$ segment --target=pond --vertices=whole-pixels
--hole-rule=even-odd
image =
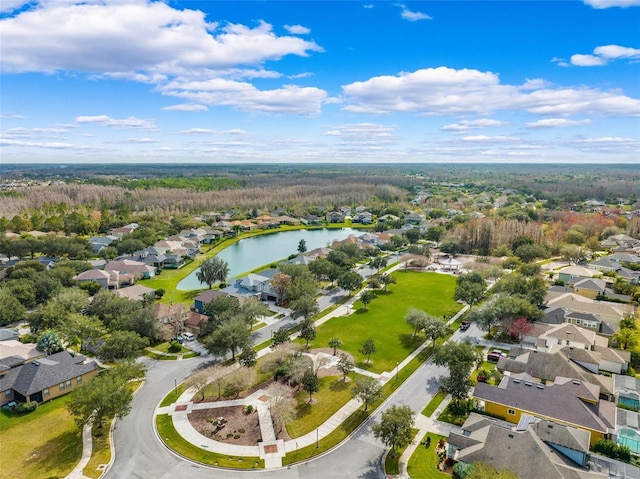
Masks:
[[[243,239],[226,248],[215,256],[228,262],[230,272],[228,278],[234,278],[241,274],[261,266],[280,261],[292,254],[297,254],[297,248],[300,240],[304,239],[308,251],[316,248],[329,246],[335,240],[341,241],[352,235],[359,235],[364,233],[350,227],[340,229],[323,229],[284,231],[265,235],[255,236]],[[206,288],[206,284],[200,282],[195,274],[200,270],[196,269],[177,284],[177,289],[184,291]]]

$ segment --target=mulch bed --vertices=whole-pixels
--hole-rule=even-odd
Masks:
[[[248,414],[244,414],[242,406],[227,407],[215,408],[204,410],[193,410],[188,416],[191,425],[199,432],[205,436],[224,443],[239,445],[246,445],[255,446],[261,438],[261,433],[257,411]],[[218,417],[224,417],[227,421],[221,429],[215,424]]]

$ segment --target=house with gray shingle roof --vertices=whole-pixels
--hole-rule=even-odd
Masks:
[[[52,355],[39,358],[27,363],[4,370],[0,370],[0,391],[4,391],[0,400],[2,405],[12,401],[21,402],[35,401],[39,403],[46,401],[70,392],[83,382],[97,375],[99,370],[98,364],[93,360],[89,360],[82,355],[72,356],[67,350]]]

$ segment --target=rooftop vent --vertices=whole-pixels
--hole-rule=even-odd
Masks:
[[[530,382],[525,382],[525,385],[531,387],[532,385],[532,383]]]
[[[40,364],[41,363],[37,361],[33,361],[32,364],[35,366],[39,366]]]
[[[536,386],[537,388],[542,390],[543,388],[544,390],[544,386],[541,384],[537,384]]]
[[[576,385],[580,385],[582,383],[578,380],[573,380],[572,383]]]
[[[520,379],[513,379],[513,382],[519,384],[521,382]]]

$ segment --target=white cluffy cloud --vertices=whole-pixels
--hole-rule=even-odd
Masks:
[[[158,128],[153,120],[146,119],[142,119],[132,116],[125,119],[114,119],[106,115],[99,115],[97,116],[79,116],[75,118],[76,123],[83,124],[94,124],[100,126],[120,128],[129,128],[149,130],[157,130]]]
[[[262,92],[255,87],[247,99],[247,86],[240,79],[278,78],[284,75],[263,68],[264,63],[279,60],[287,56],[305,57],[323,50],[317,43],[294,36],[310,32],[301,25],[286,26],[290,34],[277,36],[270,24],[260,20],[253,26],[229,23],[221,24],[208,22],[203,11],[174,8],[166,2],[146,0],[109,1],[85,0],[41,0],[37,5],[0,20],[3,48],[0,66],[6,73],[41,72],[80,72],[96,78],[106,77],[154,84],[166,94],[191,100],[194,92],[163,88],[168,84],[177,85],[193,81],[224,80],[238,85],[214,95],[203,95],[202,106],[223,104],[258,112],[303,113],[317,112],[320,107],[318,89],[285,88]],[[282,101],[273,100],[273,94],[285,93]],[[298,93],[290,104],[286,100],[292,92]],[[192,107],[193,111],[202,111],[202,107]],[[311,101],[302,106],[299,101]],[[224,95],[224,103],[218,101]]]
[[[355,82],[342,87],[347,103],[343,110],[358,113],[387,114],[401,112],[432,116],[471,114],[487,115],[500,110],[523,110],[537,115],[557,116],[596,114],[603,116],[640,116],[640,100],[626,96],[618,92],[584,87],[554,87],[541,81],[538,88],[533,88],[534,82],[527,81],[524,85],[501,84],[498,74],[470,69],[456,69],[439,67],[401,73],[393,76],[378,76],[365,81]]]
[[[509,123],[501,121],[489,119],[478,119],[476,120],[464,120],[458,123],[443,126],[440,130],[447,131],[467,131],[473,129],[478,129],[490,127],[501,126],[507,125]]]
[[[599,9],[604,9],[614,7],[624,7],[640,6],[640,0],[584,0],[584,3],[594,8]]]
[[[571,56],[571,64],[577,66],[602,66],[608,64],[610,61],[620,59],[640,59],[640,49],[625,47],[617,45],[608,45],[604,46],[599,46],[594,49],[592,54],[575,54]]]
[[[208,108],[204,105],[188,103],[189,104],[179,104],[163,107],[162,110],[169,111],[197,112],[204,111],[208,111]]]
[[[433,18],[426,14],[421,12],[413,11],[409,10],[404,4],[397,4],[397,6],[401,8],[401,17],[406,20],[412,22],[422,20],[430,20]]]
[[[552,118],[548,119],[542,119],[537,121],[525,123],[526,128],[553,128],[560,127],[581,126],[591,124],[591,120],[587,119],[581,120],[572,120],[561,118]]]

